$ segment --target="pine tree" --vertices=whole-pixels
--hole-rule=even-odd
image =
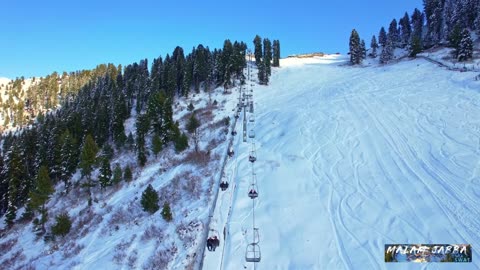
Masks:
[[[378,57],[377,56],[377,50],[379,46],[376,40],[375,34],[374,36],[373,34],[370,46],[372,51],[371,50],[370,56],[374,58]]]
[[[126,182],[130,182],[133,178],[132,172],[129,165],[127,165],[124,172],[124,179]]]
[[[163,206],[162,213],[161,211],[162,217],[163,217],[165,221],[169,222],[173,219],[170,206],[168,203],[169,202],[165,202]]]
[[[265,70],[266,74],[267,77],[271,75],[271,66],[272,54],[272,50],[271,41],[267,38],[266,37],[263,41],[263,46],[264,50],[263,57],[263,62],[265,66]]]
[[[422,51],[422,46],[421,39],[419,37],[415,36],[412,38],[410,52],[410,57],[416,57],[416,55]]]
[[[51,229],[53,234],[59,236],[59,235],[63,237],[69,233],[72,225],[72,223],[68,214],[69,213],[62,213],[56,217],[56,223]]]
[[[198,119],[195,116],[195,114],[192,114],[191,117],[190,117],[186,127],[187,131],[192,135],[194,141],[195,147],[195,151],[198,152],[198,147],[199,139],[198,128],[200,127],[200,123]]]
[[[85,138],[83,146],[80,157],[80,166],[82,173],[82,175],[88,177],[86,178],[90,178],[91,173],[93,170],[93,166],[95,165],[98,151],[98,147],[93,138],[89,133]]]
[[[427,24],[428,33],[426,42],[427,46],[432,46],[440,41],[441,35],[441,30],[443,22],[442,23],[443,18],[442,17],[444,0],[424,0],[424,8]]]
[[[34,190],[30,192],[29,196],[30,200],[29,205],[33,210],[38,210],[42,216],[38,224],[42,226],[42,232],[45,232],[45,228],[44,226],[47,221],[47,216],[48,218],[47,211],[45,205],[49,197],[54,191],[54,189],[50,179],[48,169],[46,166],[42,165],[39,169],[37,177],[36,186]]]
[[[390,39],[394,48],[398,46],[400,41],[400,37],[398,32],[398,28],[396,19],[393,19],[389,27],[388,36]]]
[[[116,185],[116,184],[120,183],[122,179],[122,175],[123,173],[121,168],[119,164],[117,163],[115,166],[113,173],[112,182],[112,184]]]
[[[394,49],[393,44],[389,37],[388,36],[386,44],[382,51],[380,58],[380,63],[385,64],[389,62],[393,57]]]
[[[255,62],[257,66],[261,63],[263,54],[262,49],[262,40],[260,36],[258,35],[256,35],[253,41],[254,45],[254,50]]]
[[[462,31],[459,25],[457,24],[450,33],[449,40],[449,46],[453,47],[455,49],[454,52],[454,57],[457,58],[458,58],[459,51],[461,42],[463,37],[462,35]]]
[[[367,53],[365,42],[362,38],[360,45],[361,58],[364,59],[366,59],[366,51]]]
[[[158,153],[162,150],[162,146],[163,144],[161,138],[156,134],[154,134],[152,140],[152,151],[155,156],[156,159],[158,155]]]
[[[411,34],[412,30],[411,25],[410,18],[407,12],[405,12],[404,16],[399,22],[400,26],[401,46],[404,48],[408,45],[411,39]]]
[[[100,169],[99,181],[101,189],[105,189],[106,187],[111,185],[111,181],[112,173],[109,160],[107,158],[103,158],[102,161],[102,165]]]
[[[158,194],[151,185],[152,184],[149,184],[142,194],[141,203],[143,210],[152,214],[159,210],[158,199],[159,201]]]
[[[279,40],[274,40],[273,43],[272,47],[273,53],[273,61],[272,66],[275,67],[279,67],[280,65],[280,45]]]
[[[411,38],[416,37],[420,39],[420,41],[422,41],[424,20],[424,15],[422,12],[417,9],[415,9],[411,17],[412,31]]]
[[[65,188],[68,193],[71,184],[70,182],[70,178],[77,168],[78,162],[78,151],[77,140],[73,137],[68,129],[62,134],[60,140],[61,144],[61,148],[62,158],[60,168],[60,178],[65,184]]]
[[[473,42],[469,33],[468,29],[464,29],[462,32],[462,39],[460,43],[459,51],[458,56],[458,61],[466,61],[472,58],[473,54]]]
[[[95,142],[89,133],[85,138],[85,139],[80,157],[80,167],[82,172],[82,176],[86,176],[88,182],[83,185],[87,188],[89,196],[89,201],[91,201],[91,187],[93,187],[93,184],[91,180],[91,173],[96,162],[98,148]]]
[[[266,74],[266,71],[265,66],[263,62],[259,62],[261,63],[257,64],[258,72],[257,74],[259,83],[261,85],[265,85],[269,82],[266,82],[268,77]]]
[[[383,47],[385,47],[387,38],[387,35],[385,30],[383,26],[380,30],[379,35],[379,44]]]
[[[360,38],[356,30],[354,28],[351,33],[349,45],[350,51],[350,61],[353,65],[360,64],[362,59],[362,54],[363,54],[361,50]]]
[[[8,202],[7,211],[5,215],[5,220],[6,224],[10,227],[12,226],[16,217],[17,206],[24,201],[20,196],[22,188],[22,181],[24,174],[24,165],[21,158],[20,154],[20,150],[18,145],[11,145],[6,155],[5,165],[6,169],[5,176],[6,174],[8,180],[7,201]]]
[[[182,134],[175,138],[174,143],[175,149],[177,153],[181,152],[188,148],[188,136],[184,133],[182,133]]]

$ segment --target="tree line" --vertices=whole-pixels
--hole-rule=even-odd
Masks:
[[[188,148],[188,138],[185,131],[172,119],[174,98],[189,96],[192,92],[210,91],[215,87],[221,86],[227,89],[234,86],[236,82],[246,82],[242,71],[246,66],[246,55],[247,45],[241,42],[225,40],[223,48],[211,50],[207,47],[199,45],[186,55],[182,47],[176,47],[171,55],[154,59],[150,69],[146,59],[123,67],[110,64],[102,65],[93,70],[67,74],[61,78],[55,73],[28,89],[27,107],[38,112],[34,121],[30,125],[2,135],[0,142],[0,214],[5,214],[7,225],[12,226],[18,218],[30,220],[34,219],[39,228],[46,222],[47,214],[45,203],[47,199],[54,191],[54,186],[63,188],[65,193],[76,187],[88,190],[86,199],[91,204],[93,187],[98,187],[102,190],[123,180],[128,181],[132,179],[131,167],[121,168],[118,164],[112,168],[111,163],[114,153],[131,151],[136,157],[138,166],[144,166],[151,152],[156,154],[170,143],[179,152]],[[136,114],[135,132],[126,133],[124,122]],[[71,176],[80,169],[81,177],[79,183],[71,183]],[[22,217],[17,217],[17,208],[27,206]],[[44,114],[44,108],[54,108],[59,104],[60,108]],[[92,174],[95,169],[99,169],[98,177],[93,179]]]
[[[273,47],[271,41],[267,38],[263,39],[257,34],[253,41],[254,45],[254,51],[255,63],[258,69],[258,78],[259,84],[268,85],[269,79],[271,75],[271,67],[280,67],[280,44],[279,40],[273,40]]]
[[[480,0],[423,0],[424,12],[415,9],[410,16],[407,12],[398,20],[393,19],[390,24],[387,32],[383,26],[378,33],[378,43],[375,35],[372,36],[369,56],[375,59],[378,55],[378,51],[381,47],[380,58],[380,63],[386,63],[394,58],[394,48],[401,48],[407,50],[412,58],[424,50],[437,45],[444,45],[453,48],[452,57],[459,61],[467,61],[473,57],[473,42],[471,36],[471,31],[480,33]],[[366,54],[365,41],[360,38],[357,31],[353,28],[350,38],[349,46],[350,60],[352,64],[360,64],[367,56]]]

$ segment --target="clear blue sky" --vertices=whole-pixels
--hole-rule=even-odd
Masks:
[[[101,63],[129,64],[144,58],[152,59],[172,52],[175,46],[182,46],[186,52],[190,52],[192,47],[200,43],[213,48],[221,48],[225,39],[245,41],[250,48],[255,35],[280,40],[282,57],[292,54],[317,51],[346,53],[348,49],[348,40],[352,29],[355,27],[368,46],[373,34],[377,35],[381,26],[387,27],[393,18],[399,19],[407,10],[410,15],[415,7],[423,11],[422,0],[367,0],[363,1],[341,0],[334,1],[306,0],[289,1],[261,0],[229,1],[208,0],[200,1],[190,0],[152,1],[138,0],[130,1],[76,0],[22,1],[10,0],[1,4],[2,10],[0,16],[1,35],[0,50],[0,77],[14,78],[18,76],[44,76],[54,71],[72,71],[92,68]]]

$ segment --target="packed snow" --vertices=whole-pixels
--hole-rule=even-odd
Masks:
[[[215,252],[205,251],[204,269],[388,269],[480,269],[479,255],[480,235],[480,133],[480,102],[479,83],[474,80],[476,73],[449,71],[422,59],[406,60],[394,65],[359,67],[345,65],[345,56],[329,56],[322,58],[299,59],[293,58],[282,60],[280,69],[274,69],[269,87],[254,85],[255,122],[253,126],[257,136],[246,143],[240,138],[235,139],[235,157],[228,161],[225,171],[231,187],[219,196],[210,228],[220,236],[220,245]],[[429,243],[472,244],[473,263],[434,263],[421,265],[414,263],[388,264],[384,262],[384,244]],[[254,200],[256,225],[260,233],[261,262],[253,264],[245,261],[247,243],[252,243],[252,200],[247,196],[252,170],[248,157],[252,142],[256,143],[257,159],[254,165],[258,181],[259,197]]]

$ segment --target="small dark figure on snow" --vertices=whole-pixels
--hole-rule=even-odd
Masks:
[[[231,134],[234,136],[237,134],[236,130],[232,130]]]

